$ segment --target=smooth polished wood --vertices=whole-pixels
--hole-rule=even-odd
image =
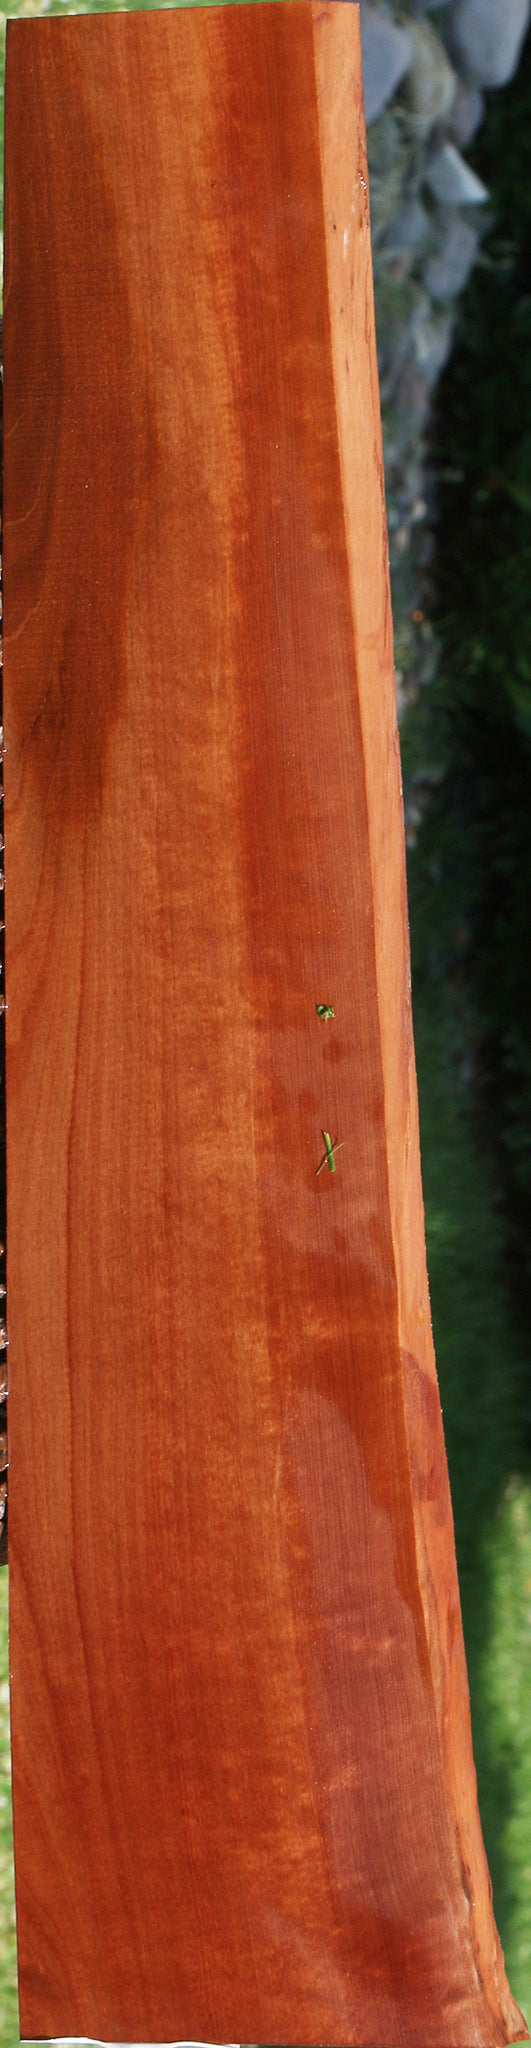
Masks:
[[[10,1541],[13,1768],[21,2020],[24,2035],[469,2048],[504,2043],[526,2032],[506,1985],[478,1819],[448,1481],[429,1321],[410,1006],[403,838],[372,297],[358,10],[346,4],[275,5],[9,22],[7,54],[5,378],[5,656],[8,1050],[8,1261],[10,1328]],[[324,1130],[343,1147],[319,1175]]]

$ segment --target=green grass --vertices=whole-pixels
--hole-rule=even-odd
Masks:
[[[19,2038],[16,1960],[13,1855],[9,1733],[8,1634],[8,1575],[5,1569],[0,1573],[0,2039],[4,2048],[15,2048]]]
[[[483,1681],[492,1756],[497,1770],[504,1773],[510,1796],[502,1818],[501,1845],[511,1886],[511,1897],[506,1939],[508,1968],[514,1992],[531,2022],[531,1528],[531,1484],[515,1475],[506,1486],[488,1545],[492,1606],[492,1629],[483,1664]]]
[[[494,1907],[512,1990],[529,2023],[531,2005],[531,1477],[521,1454],[519,1425],[520,1350],[504,1274],[502,1230],[488,1161],[479,1154],[464,1104],[459,1102],[459,1074],[463,1058],[462,1036],[443,982],[431,987],[419,978],[414,1006],[430,1295],[451,1485],[481,1819],[493,1885]]]
[[[530,2023],[531,2017],[531,1465],[525,1427],[530,1337],[520,1318],[519,1295],[507,1257],[507,1219],[481,1086],[482,1017],[468,969],[470,953],[469,905],[476,849],[464,830],[456,834],[453,813],[435,799],[409,861],[409,897],[412,938],[413,998],[430,1296],[451,1484],[481,1819],[493,1885],[494,1907],[513,1993]],[[402,731],[402,756],[406,798],[417,774],[439,764],[440,714],[450,695],[444,658],[436,686],[406,717]]]

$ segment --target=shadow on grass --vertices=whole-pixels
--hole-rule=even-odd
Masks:
[[[522,1385],[525,1343],[509,1293],[503,1213],[487,1139],[482,1144],[474,1082],[474,1026],[459,979],[446,980],[440,956],[433,949],[432,934],[441,930],[437,869],[431,889],[420,846],[409,861],[409,891],[413,944],[413,999],[428,1262],[434,1335],[451,1487],[481,1820],[492,1882],[495,1915],[503,1946],[511,1948],[511,1927],[519,1905],[522,1877],[507,1855],[506,1842],[515,1796],[515,1776],[522,1744],[529,1743],[529,1731],[516,1729],[516,1748],[510,1743],[510,1716],[501,1737],[492,1703],[502,1684],[496,1663],[499,1628],[499,1588],[494,1569],[508,1488],[516,1473],[524,1484],[531,1468],[524,1444]]]

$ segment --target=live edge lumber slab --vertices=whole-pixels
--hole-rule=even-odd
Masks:
[[[17,1914],[22,2035],[468,2048],[526,2034],[505,1979],[479,1825],[449,1491],[428,1308],[410,1003],[403,837],[373,314],[358,10],[349,4],[272,5],[11,22],[7,25],[4,560],[7,892],[11,1670]],[[319,1176],[324,1130],[343,1147]]]

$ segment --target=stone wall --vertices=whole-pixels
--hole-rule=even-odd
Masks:
[[[370,181],[371,220],[399,713],[434,676],[437,660],[436,640],[429,620],[430,564],[435,549],[436,483],[426,461],[426,438],[433,393],[452,349],[460,298],[494,220],[488,191],[467,161],[467,151],[484,118],[487,93],[508,83],[516,71],[531,15],[531,0],[406,0],[361,0],[361,24]]]

